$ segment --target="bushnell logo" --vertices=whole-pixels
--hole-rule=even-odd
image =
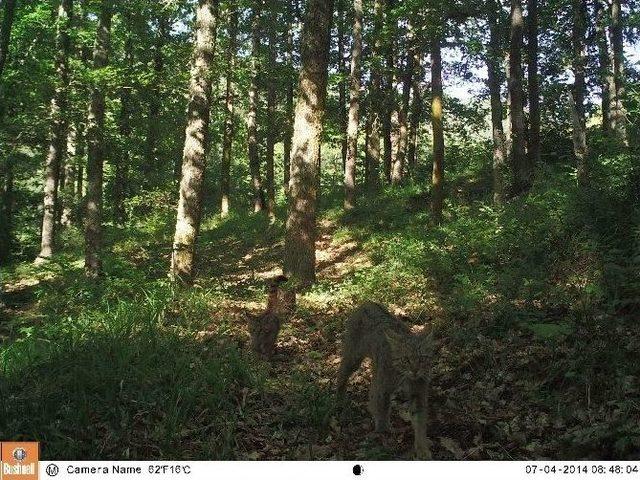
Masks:
[[[39,443],[35,442],[3,442],[0,449],[1,453],[0,474],[1,480],[38,480]]]

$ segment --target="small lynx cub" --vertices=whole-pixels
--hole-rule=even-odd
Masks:
[[[267,306],[265,311],[258,315],[247,314],[248,323],[252,350],[258,354],[266,358],[271,357],[275,349],[276,340],[281,326],[281,322],[292,312],[295,307],[295,292],[283,289],[282,285],[288,281],[287,277],[281,275],[268,282],[267,287],[268,293]]]
[[[417,459],[431,459],[430,442],[427,436],[427,397],[433,353],[432,335],[413,334],[408,326],[392,315],[381,305],[367,301],[351,314],[346,323],[346,330],[343,338],[342,357],[338,373],[337,388],[339,395],[343,395],[349,378],[359,367],[366,356],[372,360],[373,376],[369,394],[369,408],[373,417],[376,431],[380,432],[389,431],[389,412],[392,393],[401,387],[407,392],[410,403],[410,412],[414,433],[414,446]]]

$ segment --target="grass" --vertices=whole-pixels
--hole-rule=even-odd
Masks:
[[[524,459],[529,458],[636,458],[640,447],[639,366],[631,360],[640,343],[637,324],[640,307],[640,235],[639,184],[631,155],[594,155],[592,187],[578,190],[572,170],[561,162],[543,164],[530,194],[497,207],[490,203],[490,178],[483,151],[448,166],[448,192],[444,222],[433,225],[427,207],[429,193],[416,184],[386,189],[348,213],[341,211],[339,194],[323,191],[318,244],[318,283],[301,297],[296,315],[283,328],[275,361],[268,365],[247,354],[243,310],[259,308],[264,301],[263,279],[278,271],[282,255],[283,223],[270,224],[263,216],[237,213],[224,220],[212,215],[204,221],[199,250],[198,280],[193,290],[174,289],[166,280],[172,219],[168,209],[139,215],[126,229],[109,228],[104,280],[88,285],[81,276],[81,238],[73,228],[64,233],[65,250],[46,266],[18,263],[2,271],[8,289],[7,308],[0,311],[0,438],[42,440],[45,458],[195,458],[200,459],[409,458],[412,432],[406,420],[394,412],[394,434],[381,438],[373,434],[366,409],[367,369],[353,378],[348,405],[336,406],[332,390],[344,317],[363,298],[378,301],[421,322],[433,324],[443,344],[433,366],[431,434],[436,458]]]

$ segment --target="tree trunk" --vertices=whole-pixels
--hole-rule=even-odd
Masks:
[[[187,120],[176,226],[174,237],[170,275],[173,280],[189,284],[193,281],[196,242],[200,226],[204,176],[209,145],[208,139],[212,88],[212,81],[218,8],[219,4],[218,0],[198,0],[195,30],[194,58],[191,74]]]
[[[68,129],[66,152],[66,160],[64,168],[64,179],[63,183],[59,189],[62,194],[60,203],[62,203],[60,224],[66,227],[72,224],[72,215],[74,204],[74,194],[76,175],[77,147],[77,133],[75,125],[71,124]]]
[[[1,79],[8,54],[11,32],[15,14],[16,0],[4,0],[4,12],[0,34],[0,77]]]
[[[85,224],[85,275],[90,278],[96,278],[101,274],[102,224],[102,199],[103,189],[105,100],[105,85],[98,84],[93,88],[87,124],[88,161],[87,166],[87,186]],[[112,13],[112,0],[102,0],[98,22],[97,35],[94,50],[94,70],[97,72],[108,65],[108,58],[110,47],[110,40]]]
[[[392,124],[393,106],[395,100],[394,85],[394,72],[395,68],[394,61],[394,35],[389,35],[385,47],[385,71],[382,96],[382,128],[384,152],[383,158],[385,177],[387,183],[391,183],[391,170],[393,159]],[[392,18],[393,0],[387,0],[386,19]],[[389,25],[395,35],[395,26],[389,22]]]
[[[584,103],[586,91],[585,78],[586,56],[586,47],[585,42],[587,6],[584,0],[572,0],[573,16],[572,34],[573,52],[573,66],[574,82],[572,90],[573,146],[577,169],[578,182],[582,185],[586,184],[588,174],[587,167],[587,150],[586,139],[585,110]]]
[[[76,149],[77,153],[76,174],[76,186],[75,195],[77,201],[83,202],[86,186],[84,181],[86,157],[86,125],[80,122],[77,126],[76,137]]]
[[[356,172],[358,135],[361,74],[362,34],[362,25],[363,9],[362,0],[353,0],[354,19],[353,30],[353,39],[351,56],[350,77],[350,92],[347,133],[347,156],[345,165],[344,180],[345,197],[344,202],[344,208],[348,210],[354,208],[356,195],[355,189],[356,181]]]
[[[416,48],[413,61],[414,65],[414,73],[412,83],[411,118],[410,116],[408,139],[407,160],[409,175],[414,175],[417,165],[418,133],[423,110],[422,102],[423,98],[422,90],[423,70],[421,64],[421,54],[420,49]]]
[[[301,58],[301,67],[292,141],[290,197],[285,239],[284,273],[302,287],[307,286],[315,281],[316,198],[316,187],[317,165],[324,118],[329,58],[330,30],[333,12],[333,0],[308,0],[306,16],[302,35]]]
[[[268,56],[270,72],[270,77],[267,92],[267,115],[268,119],[266,129],[266,176],[267,204],[267,213],[271,219],[275,219],[275,186],[274,163],[274,150],[277,132],[274,120],[276,117],[276,80],[275,72],[277,55],[276,48],[276,24],[277,20],[276,16],[272,14],[269,19],[268,34]]]
[[[490,33],[489,50],[487,56],[488,82],[490,95],[492,127],[493,155],[492,167],[493,175],[493,198],[495,204],[501,204],[504,199],[504,192],[503,175],[507,156],[505,136],[503,128],[503,111],[501,93],[501,60],[503,56],[501,41],[502,36],[499,25],[499,7],[495,0],[490,0],[488,7],[488,17]]]
[[[345,30],[347,14],[345,5],[346,0],[338,0],[339,9],[338,34],[338,72],[340,76],[340,80],[338,85],[339,99],[339,113],[341,148],[341,155],[343,171],[346,169],[346,165],[348,150],[348,144],[347,135],[348,123],[346,103],[347,91],[346,70],[344,58],[345,50]]]
[[[0,173],[0,179],[2,182],[0,185],[0,225],[3,225],[0,229],[0,265],[5,265],[11,257],[12,238],[13,198],[13,158],[10,152],[1,164],[2,170]]]
[[[620,143],[626,146],[629,146],[626,124],[626,114],[623,102],[625,95],[623,31],[621,7],[622,0],[612,0],[611,5],[611,40],[613,55],[612,59],[615,89],[612,100],[612,126],[615,130],[616,137]]]
[[[381,89],[382,77],[381,73],[382,67],[381,57],[382,49],[383,11],[382,4],[382,0],[375,0],[374,7],[374,45],[372,55],[373,55],[370,75],[369,106],[370,125],[367,151],[368,157],[368,167],[367,187],[372,191],[377,190],[380,185],[381,135],[381,123],[385,108],[385,102],[382,96],[382,87]]]
[[[391,178],[391,183],[396,186],[402,182],[408,145],[408,115],[410,100],[412,81],[414,74],[414,61],[415,55],[413,51],[415,47],[413,44],[415,40],[412,26],[410,22],[408,28],[407,41],[408,45],[407,50],[406,61],[403,74],[402,100],[398,112],[398,121],[399,129],[397,153],[393,163]]]
[[[528,157],[529,169],[533,169],[540,161],[540,101],[538,63],[538,0],[527,0],[528,17],[527,28],[528,50],[528,72],[529,128]]]
[[[285,122],[284,143],[283,165],[284,175],[284,187],[285,193],[288,197],[290,174],[291,143],[293,132],[294,100],[294,84],[287,74],[286,81],[286,97],[285,110],[286,118]],[[293,11],[291,1],[288,4],[291,21],[288,27],[287,31],[285,60],[288,72],[289,73],[294,71],[293,58],[293,52],[294,48],[293,41]]]
[[[523,105],[523,96],[521,55],[523,39],[523,25],[522,0],[511,0],[511,15],[509,69],[509,81],[512,147],[512,165],[514,180],[514,193],[520,193],[529,189],[531,184],[531,173],[525,147],[526,138]]]
[[[148,188],[154,184],[151,181],[161,167],[160,154],[158,148],[158,141],[161,123],[160,119],[161,105],[162,99],[161,86],[164,69],[164,61],[163,48],[167,40],[169,27],[165,14],[161,13],[158,17],[158,29],[153,48],[153,58],[154,64],[151,82],[151,91],[149,96],[147,130],[145,148],[145,161],[143,165],[144,178],[143,182]]]
[[[601,89],[602,130],[606,133],[612,131],[611,119],[612,107],[611,103],[612,99],[612,95],[615,91],[615,83],[611,63],[609,44],[606,31],[607,19],[607,4],[605,0],[595,0],[596,39],[598,47],[599,77]]]
[[[233,77],[235,72],[236,46],[236,42],[238,23],[238,11],[235,5],[230,4],[228,31],[228,44],[226,54],[226,62],[227,68],[226,73],[225,114],[223,138],[223,145],[221,167],[221,214],[223,217],[229,215],[230,204],[231,164],[234,130],[234,100]]]
[[[70,32],[72,19],[72,0],[61,0],[58,9],[56,46],[57,50],[56,61],[57,83],[51,103],[51,119],[52,123],[48,153],[46,159],[44,189],[44,205],[42,226],[41,247],[38,259],[42,260],[50,258],[54,252],[55,223],[57,204],[57,194],[61,163],[66,146],[68,97],[69,73],[68,63],[71,46]]]
[[[442,96],[443,96],[442,73],[441,44],[440,38],[436,38],[432,40],[431,59],[431,82],[432,94],[431,111],[433,142],[432,197],[432,211],[435,222],[437,223],[441,222],[444,197],[443,185],[444,181],[444,154],[443,113]]]
[[[251,82],[249,90],[249,105],[247,117],[248,152],[254,198],[254,212],[258,212],[264,210],[265,206],[265,202],[260,169],[260,164],[258,148],[257,131],[258,89],[258,80],[259,44],[260,40],[259,35],[259,6],[256,6],[252,14],[252,43],[251,66]]]

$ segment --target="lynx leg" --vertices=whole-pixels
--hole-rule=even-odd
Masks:
[[[391,400],[391,396],[394,390],[394,385],[390,385],[388,381],[381,375],[374,373],[370,389],[369,408],[374,420],[375,428],[377,432],[389,432],[389,413]]]
[[[337,382],[337,392],[339,397],[345,396],[344,394],[348,380],[353,373],[358,369],[363,360],[362,356],[356,354],[355,352],[343,351],[343,354],[339,368]]]
[[[410,409],[410,413],[414,434],[414,446],[416,458],[420,460],[431,460],[432,456],[430,448],[431,442],[427,435],[427,423],[428,419],[427,410],[427,400],[425,392],[418,392],[411,402]]]

